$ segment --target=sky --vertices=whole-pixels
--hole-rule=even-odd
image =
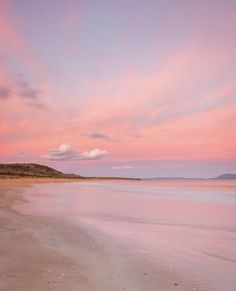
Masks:
[[[229,172],[236,173],[236,2],[228,0],[185,0],[49,0],[0,0],[0,163],[29,162],[44,164],[69,173],[74,172],[82,175],[101,176],[151,177],[167,176],[210,177]]]

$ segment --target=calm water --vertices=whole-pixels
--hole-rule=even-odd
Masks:
[[[38,215],[57,216],[71,222],[103,234],[110,240],[120,242],[128,248],[140,255],[147,257],[154,263],[165,262],[169,268],[177,268],[199,278],[214,290],[236,290],[236,181],[137,181],[131,182],[117,181],[113,182],[56,183],[36,185],[26,189],[24,196],[29,203],[17,205],[17,209],[25,213]]]

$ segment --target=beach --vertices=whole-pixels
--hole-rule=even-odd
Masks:
[[[1,228],[0,251],[1,255],[0,270],[0,290],[9,291],[57,290],[55,291],[94,290],[138,290],[143,291],[164,290],[235,290],[235,266],[236,262],[235,245],[236,240],[235,197],[235,183],[215,182],[180,182],[106,181],[89,181],[77,182],[72,180],[21,178],[17,179],[0,179],[0,200]]]
[[[42,290],[109,290],[109,286],[101,283],[98,275],[101,270],[101,261],[96,263],[98,268],[94,270],[95,265],[89,265],[91,260],[90,253],[93,243],[85,233],[76,232],[76,241],[78,240],[78,244],[74,250],[74,228],[59,220],[47,219],[40,217],[27,216],[19,214],[11,209],[12,204],[22,202],[20,195],[24,188],[34,184],[55,182],[53,183],[71,182],[71,180],[64,179],[42,178],[20,178],[18,179],[0,179],[1,228],[0,251],[1,255],[0,272],[0,290],[6,291],[17,290],[21,291]],[[76,255],[79,251],[79,256]]]

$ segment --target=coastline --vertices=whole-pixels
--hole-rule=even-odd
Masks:
[[[20,178],[14,179],[0,179],[0,222],[1,228],[0,251],[1,255],[0,270],[0,289],[4,291],[19,290],[17,291],[66,290],[70,291],[79,290],[89,291],[94,290],[116,290],[110,284],[109,280],[102,278],[107,275],[102,271],[102,259],[103,253],[101,248],[95,257],[91,257],[91,251],[95,243],[83,230],[79,231],[64,221],[56,219],[27,215],[23,215],[12,209],[12,206],[16,203],[23,203],[23,199],[20,193],[26,187],[40,183],[78,182],[78,179],[50,178]]]
[[[73,226],[62,219],[24,215],[11,208],[16,203],[22,203],[23,199],[20,193],[24,188],[38,183],[73,182],[79,180],[44,178],[21,178],[19,179],[0,179],[0,204],[1,228],[0,251],[1,255],[0,270],[0,289],[4,291],[40,291],[44,290],[67,291],[81,290],[86,291],[116,291],[127,290],[131,291],[142,290],[187,290],[205,290],[205,288],[194,288],[199,285],[191,278],[185,282],[179,273],[165,269],[161,264],[159,269],[150,269],[150,263],[140,258],[136,258],[129,253],[120,245],[113,244],[95,233],[92,235],[85,229]]]

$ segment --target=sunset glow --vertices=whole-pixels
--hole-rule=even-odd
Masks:
[[[8,1],[0,0],[0,162],[34,162],[49,165],[65,171],[88,175],[126,176],[135,177],[178,176],[209,177],[228,172],[236,172],[236,1],[124,1],[57,0],[47,1]]]

